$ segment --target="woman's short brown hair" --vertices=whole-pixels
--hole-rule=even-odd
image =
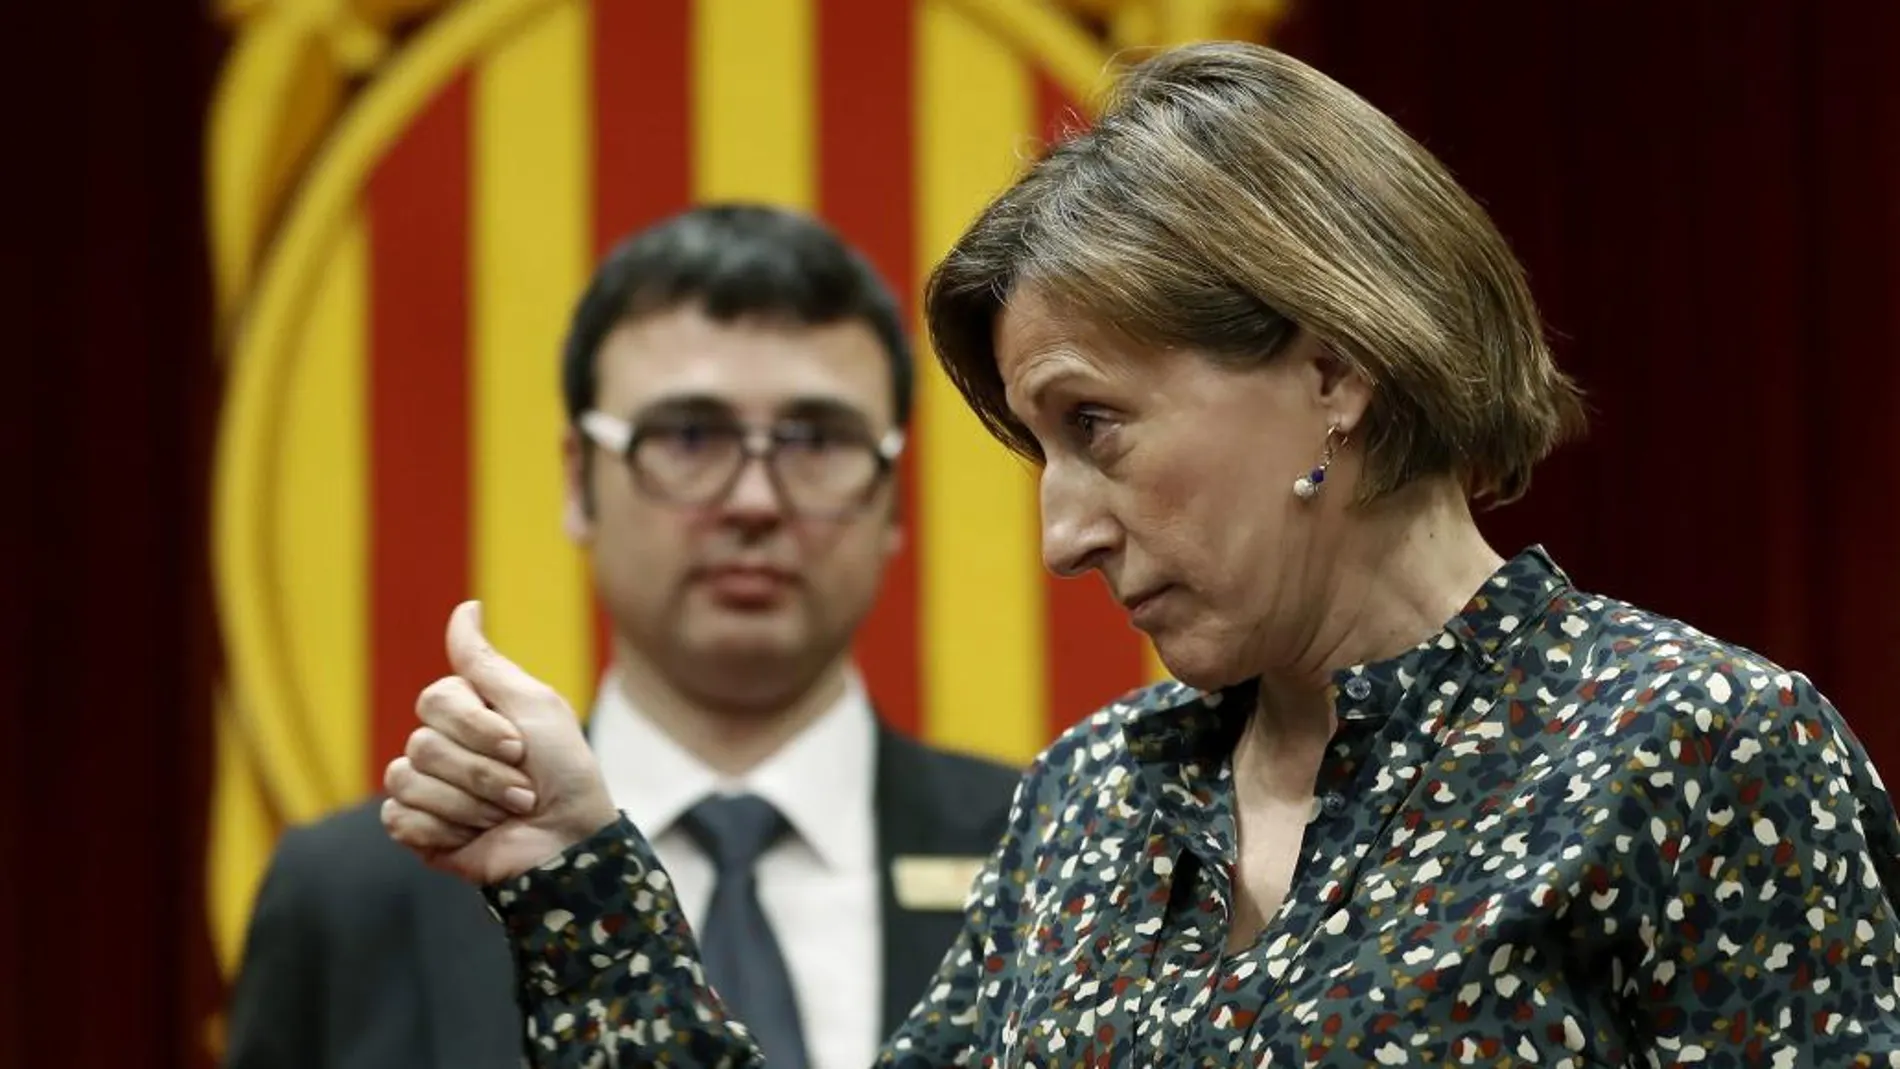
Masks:
[[[1533,466],[1584,423],[1580,391],[1553,363],[1524,273],[1487,215],[1426,150],[1360,97],[1301,62],[1263,47],[1227,42],[1185,46],[1160,53],[1124,72],[1093,127],[1057,143],[981,213],[931,275],[925,296],[930,335],[941,363],[987,428],[1013,450],[1035,459],[1039,447],[1007,408],[993,344],[997,317],[1012,292],[1026,284],[1067,312],[1150,345],[1191,348],[1226,363],[1257,364],[1273,359],[1300,330],[1313,334],[1374,383],[1374,402],[1355,438],[1366,450],[1361,500],[1371,500],[1427,474],[1455,473],[1472,497],[1508,502],[1526,490]]]

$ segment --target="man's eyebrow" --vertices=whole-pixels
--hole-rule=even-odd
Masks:
[[[812,396],[791,399],[779,405],[776,412],[779,418],[787,418],[831,422],[844,422],[868,427],[872,421],[869,415],[850,403],[832,397]]]
[[[869,428],[873,422],[870,416],[856,406],[836,398],[824,396],[804,396],[787,399],[775,407],[774,418],[841,424]],[[716,395],[700,393],[689,393],[664,396],[650,401],[635,414],[636,420],[667,416],[700,416],[738,420],[737,409],[731,402]]]
[[[714,395],[699,393],[666,395],[655,399],[642,406],[637,413],[637,417],[649,417],[655,415],[682,414],[698,414],[724,416],[733,416],[736,410],[730,403]]]

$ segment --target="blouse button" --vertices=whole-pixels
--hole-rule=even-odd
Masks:
[[[1344,687],[1346,695],[1355,701],[1367,699],[1371,692],[1371,684],[1365,679],[1361,677],[1355,677],[1347,682]]]
[[[1336,792],[1328,792],[1321,799],[1321,807],[1328,816],[1337,816],[1345,809],[1346,801],[1342,795]]]

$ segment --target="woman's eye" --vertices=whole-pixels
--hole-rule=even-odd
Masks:
[[[1086,407],[1079,407],[1068,412],[1066,421],[1083,444],[1092,444],[1106,428],[1107,422],[1101,414]]]

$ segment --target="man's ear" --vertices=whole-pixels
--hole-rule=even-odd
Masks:
[[[902,506],[905,489],[893,476],[888,503],[887,523],[883,543],[884,557],[886,564],[902,551],[906,541]]]
[[[593,495],[590,479],[593,466],[589,444],[570,425],[564,433],[561,447],[564,481],[563,529],[571,540],[581,546],[591,545],[593,537]]]

